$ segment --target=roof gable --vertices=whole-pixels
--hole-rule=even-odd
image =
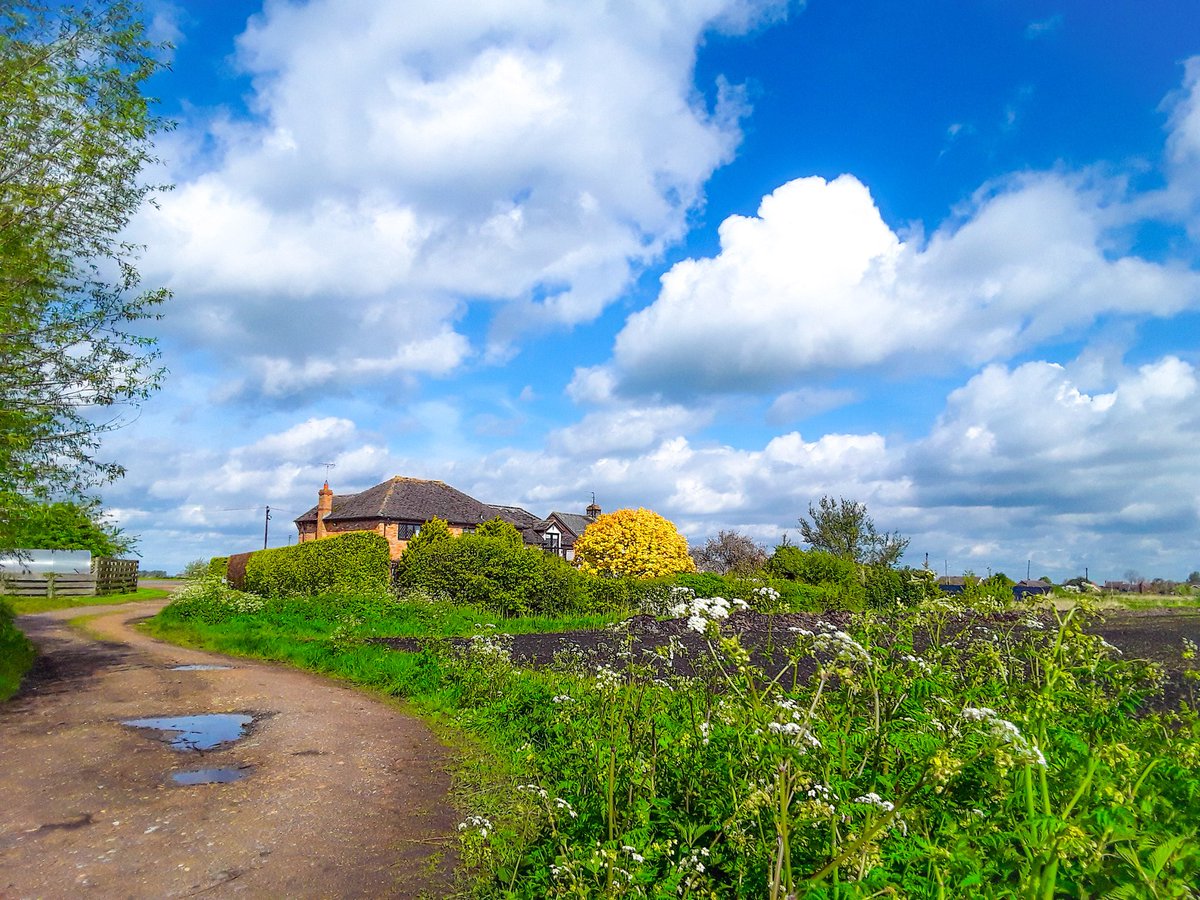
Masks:
[[[384,520],[424,522],[436,517],[459,526],[476,525],[497,515],[496,509],[440,481],[419,479],[397,476],[356,494],[334,495],[330,514],[324,518],[326,522],[362,520]],[[297,522],[316,521],[316,506],[295,520]]]

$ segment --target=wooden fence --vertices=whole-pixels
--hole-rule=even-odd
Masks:
[[[139,561],[135,559],[93,558],[91,564],[91,572],[95,582],[95,595],[100,596],[135,592],[138,586]]]
[[[70,597],[101,596],[132,592],[137,589],[139,560],[126,560],[93,557],[91,561],[91,573],[0,573],[0,594],[27,597]]]

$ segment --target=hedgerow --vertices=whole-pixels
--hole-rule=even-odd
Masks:
[[[273,597],[289,595],[310,596],[329,593],[356,595],[372,595],[386,592],[389,584],[390,562],[388,541],[382,536],[372,532],[351,532],[289,547],[258,551],[246,563],[245,590],[263,596]]]
[[[564,560],[535,547],[515,546],[504,537],[466,534],[460,537],[408,547],[397,570],[396,588],[401,594],[417,592],[434,599],[487,608],[506,616],[555,613],[588,608],[588,594],[577,572]]]
[[[18,689],[22,677],[32,664],[35,654],[35,648],[20,630],[16,628],[12,608],[6,603],[0,600],[0,701],[7,699]]]

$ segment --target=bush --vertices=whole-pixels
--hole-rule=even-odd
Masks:
[[[207,566],[207,573],[220,578],[226,578],[228,573],[229,556],[215,556],[209,562]],[[201,577],[204,573],[202,568],[196,565],[201,561],[197,560],[186,567],[183,573],[185,577],[190,578]]]
[[[12,608],[0,600],[0,701],[5,700],[17,691],[21,678],[32,664],[35,654],[34,647],[20,630],[15,627]]]
[[[804,551],[796,546],[778,546],[766,565],[768,573],[776,577],[815,585],[828,583],[849,585],[858,582],[858,567],[853,561],[822,551]]]
[[[514,548],[524,546],[524,541],[520,532],[515,526],[497,516],[479,525],[476,531],[477,536],[495,538]]]
[[[624,509],[600,516],[586,528],[575,544],[575,558],[582,571],[594,575],[643,578],[661,577],[694,570],[694,564],[688,552],[687,542],[670,521],[647,509]]]
[[[327,593],[355,595],[372,595],[386,592],[389,579],[390,556],[388,541],[375,532],[350,532],[337,536],[303,543],[289,547],[258,551],[247,560],[245,575],[245,589],[261,596],[274,597],[290,595],[311,596]]]
[[[509,617],[526,614],[548,614],[577,611],[587,606],[588,594],[582,580],[568,562],[539,549],[513,545],[503,537],[467,534],[452,540],[436,541],[407,549],[396,575],[396,587],[401,593],[421,592],[434,599],[461,605],[474,605],[490,609]]]
[[[656,614],[662,614],[670,604],[671,588],[675,582],[671,579],[645,579],[598,576],[576,573],[577,578],[582,584],[586,599],[585,606],[587,611],[596,613],[625,611]]]
[[[261,597],[237,590],[229,586],[223,577],[209,573],[191,580],[173,595],[170,603],[164,611],[164,617],[203,622],[207,624],[218,624],[238,615],[259,613],[264,608],[264,601]]]

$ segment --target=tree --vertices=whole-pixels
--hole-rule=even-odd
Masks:
[[[1192,571],[1187,578],[1187,584],[1194,586],[1200,586],[1200,571]]]
[[[702,548],[693,551],[692,555],[698,571],[711,572],[722,575],[730,573],[742,575],[750,574],[760,569],[766,564],[768,557],[765,549],[747,536],[731,530],[720,530],[716,537],[708,539]]]
[[[909,542],[897,532],[879,533],[864,504],[842,498],[835,500],[831,497],[823,496],[816,507],[809,503],[808,516],[799,518],[799,526],[802,538],[812,549],[828,553],[864,565],[891,567],[897,564]]]
[[[641,508],[636,510],[624,509],[599,516],[576,541],[574,547],[575,559],[583,572],[597,575],[642,578],[661,577],[694,570],[695,566],[689,554],[686,540],[667,519],[649,510]]]
[[[0,486],[0,535],[13,529],[21,508],[52,497],[83,499],[89,490],[122,475],[120,465],[96,458],[101,434],[124,423],[124,414],[157,387],[162,376],[153,340],[137,331],[169,294],[163,289],[142,290],[134,263],[140,249],[121,238],[130,218],[158,187],[141,181],[140,172],[153,162],[153,137],[168,124],[153,114],[141,87],[162,65],[133,7],[121,0],[86,0],[76,9],[46,0],[4,5],[0,13],[0,274]]]
[[[96,557],[120,557],[131,549],[134,542],[119,529],[100,520],[97,508],[70,502],[59,502],[48,504],[30,504],[20,507],[21,517],[11,522],[9,539],[11,543],[2,549],[37,549],[86,550]]]
[[[489,537],[497,539],[514,548],[524,546],[524,541],[520,533],[515,526],[497,516],[490,520],[484,522],[477,527],[476,534],[481,537]]]

